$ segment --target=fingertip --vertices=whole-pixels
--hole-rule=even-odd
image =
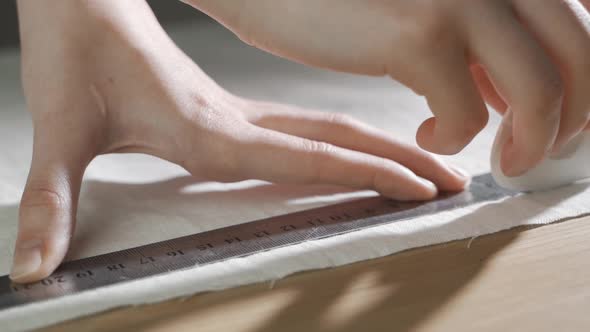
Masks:
[[[26,282],[32,279],[30,278],[35,275],[40,268],[42,264],[41,242],[37,240],[33,240],[22,243],[17,243],[15,250],[11,271],[9,276],[12,281],[19,282]]]
[[[398,185],[394,188],[386,188],[382,190],[379,190],[381,194],[392,199],[400,201],[419,201],[430,200],[436,197],[438,193],[438,190],[435,184],[428,180],[421,178],[417,177],[412,180],[412,184],[408,186],[401,187]]]
[[[64,205],[52,194],[46,196],[43,192],[33,191],[28,191],[21,201],[19,224],[19,234],[16,242],[14,256],[10,278],[18,283],[37,281],[50,275],[57,267],[67,252],[73,225],[73,221],[70,212],[64,209]]]
[[[459,167],[453,165],[444,160],[437,157],[431,157],[434,161],[430,167],[431,171],[427,177],[434,182],[440,191],[448,191],[452,192],[464,190],[469,184],[472,176],[465,170]],[[425,175],[421,174],[419,175],[423,176]]]
[[[461,191],[467,188],[471,182],[471,175],[465,170],[456,166],[452,165],[448,165],[448,169],[450,170],[451,175],[450,177],[451,181],[447,181],[445,186],[440,189],[448,191]]]
[[[59,265],[65,255],[67,249],[68,243],[64,241],[44,241],[35,239],[26,241],[22,243],[17,243],[15,250],[13,262],[9,278],[15,282],[20,283],[28,283],[38,281],[52,274]]]
[[[545,156],[551,150],[545,149],[539,144],[535,145],[525,144],[521,135],[520,140],[520,145],[515,138],[514,116],[512,111],[508,110],[503,119],[498,131],[495,144],[500,153],[500,168],[503,174],[508,177],[515,177],[523,175],[529,170],[542,161]]]
[[[435,118],[429,118],[422,123],[417,130],[416,135],[416,142],[419,147],[427,151],[434,152],[436,153],[436,151],[433,151],[433,144],[432,144],[434,133],[435,122]]]
[[[433,182],[440,191],[461,191],[467,186],[470,180],[470,175],[467,171],[451,165],[444,159],[437,155],[413,147],[404,154],[411,157],[405,158],[402,162],[403,165],[409,168],[416,174],[421,177],[426,178]]]
[[[13,282],[21,284],[33,283],[44,279],[51,275],[51,273],[55,270],[53,269],[39,268],[32,272],[26,273],[27,274],[15,275],[10,274],[10,278]]]
[[[442,135],[440,128],[436,129],[436,119],[433,117],[424,121],[417,130],[416,139],[417,144],[423,149],[437,154],[446,155],[453,155],[458,153],[463,150],[467,143],[470,141],[471,137],[466,138],[458,138],[457,134],[449,135]]]
[[[421,189],[417,191],[417,193],[416,197],[411,199],[420,200],[429,200],[435,198],[438,194],[438,189],[436,185],[432,182],[426,179],[417,176],[416,178],[417,180],[420,184],[422,188]]]
[[[50,275],[59,265],[65,256],[74,227],[78,196],[85,168],[91,159],[87,158],[89,152],[87,143],[84,139],[59,142],[52,136],[46,136],[45,132],[38,135],[36,131],[33,149],[33,156],[28,179],[20,203],[18,233],[10,277],[13,281],[21,283],[37,281]]]
[[[502,172],[508,177],[515,177],[523,175],[541,161],[544,157],[543,155],[539,157],[531,156],[530,151],[525,151],[514,143],[513,139],[511,137],[503,147],[501,154],[500,164]]]
[[[374,178],[373,189],[375,190],[384,196],[395,200],[404,201],[429,200],[437,196],[438,190],[434,183],[417,175],[410,170],[402,166],[403,167],[396,167],[386,172],[380,172],[376,174]]]

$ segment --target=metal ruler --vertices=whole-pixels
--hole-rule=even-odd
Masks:
[[[73,294],[100,287],[199,266],[238,257],[242,257],[273,249],[350,232],[465,206],[480,202],[495,200],[516,194],[496,185],[490,174],[484,174],[473,178],[468,190],[458,193],[441,193],[436,200],[425,202],[399,202],[380,197],[369,198],[290,214],[255,221],[155,243],[143,246],[63,263],[52,275],[42,281],[30,284],[13,284],[6,275],[0,277],[0,310],[25,304]]]

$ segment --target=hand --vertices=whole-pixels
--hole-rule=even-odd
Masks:
[[[306,110],[284,105],[248,100],[229,94],[217,85],[174,45],[158,24],[146,3],[141,0],[117,0],[40,2],[32,0],[18,0],[22,39],[23,81],[26,98],[34,123],[34,149],[30,173],[21,203],[19,229],[11,278],[18,282],[30,282],[46,277],[57,267],[66,253],[74,228],[78,196],[85,168],[95,156],[108,153],[131,152],[147,153],[179,164],[191,173],[222,181],[234,181],[252,178],[281,182],[337,184],[357,188],[374,189],[386,196],[402,200],[423,200],[433,198],[438,190],[462,190],[468,180],[466,175],[459,173],[420,149],[398,142],[385,133],[345,116]]]
[[[327,1],[299,0],[246,1],[226,0],[185,0],[190,4],[206,12],[232,30],[245,42],[290,59],[311,65],[349,72],[373,75],[389,75],[425,97],[435,117],[425,121],[417,131],[417,141],[421,147],[436,153],[451,154],[459,152],[486,125],[488,115],[483,98],[502,113],[509,108],[514,111],[513,137],[504,147],[501,163],[504,173],[510,176],[520,175],[538,163],[552,150],[557,151],[582,130],[588,122],[590,110],[590,16],[578,0],[553,0],[541,1],[519,0],[415,0],[337,0]],[[590,1],[584,0],[586,7]]]

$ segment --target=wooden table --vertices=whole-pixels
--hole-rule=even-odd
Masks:
[[[235,331],[246,332],[305,331],[405,331],[590,331],[590,216],[535,228],[520,228],[482,237],[411,250],[386,257],[336,268],[298,274],[273,283],[266,283],[198,295],[186,299],[169,301],[157,304],[118,309],[54,326],[44,331]]]

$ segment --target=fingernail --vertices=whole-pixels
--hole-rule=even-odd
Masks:
[[[420,177],[416,177],[417,180],[426,187],[432,192],[435,194],[439,191],[438,190],[435,184],[432,182],[426,179]]]
[[[502,148],[502,154],[501,158],[503,163],[507,162],[503,168],[504,174],[509,177],[514,177],[519,176],[525,173],[530,167],[528,162],[523,156],[525,155],[518,151],[517,152],[518,148],[515,146],[514,141],[512,134],[513,120],[513,112],[509,109],[504,115],[502,122],[502,126],[505,126],[507,131],[510,133],[510,138],[506,142]]]
[[[38,270],[42,263],[41,254],[41,240],[30,240],[32,241],[25,242],[21,244],[16,248],[11,272],[10,273],[10,278],[14,280],[22,279],[22,278],[34,273]]]
[[[509,177],[515,177],[523,175],[532,168],[533,168],[535,164],[526,158],[524,158],[525,154],[518,151],[513,145],[506,154],[507,160],[509,163],[507,168],[505,171],[505,175]]]
[[[521,159],[510,158],[510,163],[508,167],[504,172],[506,176],[511,177],[515,177],[523,175],[528,170],[529,166]]]
[[[449,165],[449,169],[459,177],[465,181],[464,185],[463,183],[463,188],[467,187],[470,184],[471,180],[471,176],[467,171],[463,169],[453,165]]]
[[[471,177],[469,173],[463,169],[453,165],[449,165],[450,170],[457,175],[462,178],[469,178]]]
[[[565,159],[571,157],[577,150],[582,142],[583,136],[578,133],[567,140],[564,140],[560,143],[555,145],[552,150],[549,157],[555,160]]]

